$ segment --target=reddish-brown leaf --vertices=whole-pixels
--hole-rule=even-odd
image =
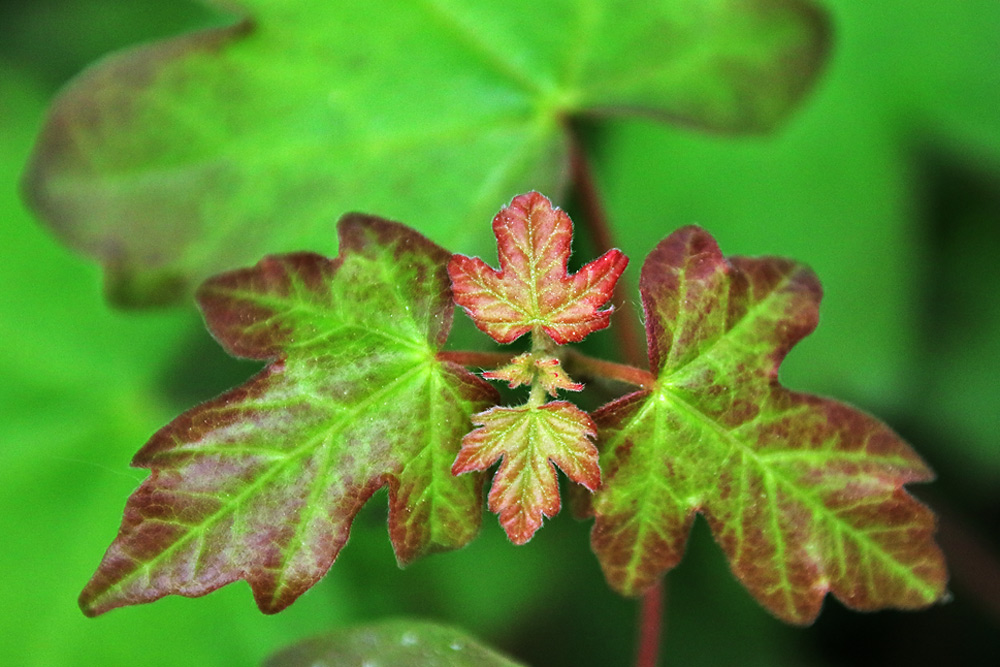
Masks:
[[[681,559],[694,514],[705,515],[736,576],[763,606],[787,622],[808,623],[815,619],[827,591],[854,609],[919,608],[944,597],[947,573],[941,553],[934,542],[935,516],[902,488],[905,483],[931,480],[933,474],[905,442],[877,419],[837,401],[789,391],[778,383],[778,366],[791,347],[816,327],[821,289],[815,274],[802,265],[777,257],[725,259],[709,233],[688,226],[661,242],[644,263],[640,284],[655,385],[612,402],[597,412],[605,484],[592,498],[596,518],[591,540],[610,584],[625,594],[642,594]]]
[[[494,408],[473,416],[472,422],[481,426],[466,436],[451,471],[456,475],[475,470],[485,470],[498,460],[503,459],[489,494],[489,510],[499,514],[500,521],[511,540],[518,545],[526,543],[542,524],[543,516],[552,517],[560,510],[559,488],[554,465],[558,465],[570,479],[593,491],[601,485],[597,449],[589,439],[595,436],[594,424],[586,413],[566,401],[555,401],[539,407],[526,405],[513,408]]]
[[[501,343],[509,343],[533,329],[541,329],[559,344],[580,341],[591,333],[608,326],[612,308],[601,309],[611,298],[616,282],[629,261],[619,250],[611,250],[570,276],[567,271],[572,235],[572,222],[566,213],[552,206],[549,200],[536,191],[515,197],[493,220],[493,229],[497,240],[500,270],[493,269],[480,259],[454,254],[448,266],[456,302],[463,307],[479,328]]]

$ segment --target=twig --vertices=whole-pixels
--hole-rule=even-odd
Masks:
[[[597,191],[590,166],[577,128],[568,122],[567,129],[569,140],[571,176],[573,191],[581,206],[584,217],[584,226],[589,232],[592,241],[600,254],[616,246],[601,199]],[[627,297],[634,292],[626,277],[622,276],[618,282],[612,302],[620,314],[615,320],[617,325],[616,329],[625,360],[632,365],[644,365],[646,361],[645,347],[641,342],[644,337],[640,327],[641,319],[633,302]]]
[[[572,186],[584,214],[584,224],[599,252],[604,252],[616,246],[577,127],[567,119],[566,124],[570,147],[570,163]],[[662,640],[662,622],[666,584],[662,578],[642,599],[639,620],[639,629],[637,667],[655,667],[658,661],[659,647]],[[625,360],[634,366],[646,365],[642,333],[639,327],[641,321],[632,302],[626,295],[633,293],[624,276],[618,283],[613,303],[623,317],[618,317],[616,329]],[[652,374],[646,373],[647,378],[634,377],[626,382],[646,386],[654,380]]]

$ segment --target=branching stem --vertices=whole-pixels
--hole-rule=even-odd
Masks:
[[[569,371],[584,376],[613,379],[618,381],[645,389],[652,387],[656,380],[655,376],[650,372],[634,366],[612,362],[588,356],[573,349],[565,351],[565,359]]]
[[[583,376],[612,379],[644,389],[652,387],[656,379],[652,373],[637,367],[603,360],[588,356],[573,349],[562,350],[569,372]],[[495,369],[510,363],[514,355],[509,353],[462,351],[442,351],[437,354],[438,359],[455,363],[463,366],[484,369]]]
[[[571,120],[567,118],[566,129],[569,137],[572,186],[584,213],[585,223],[599,252],[603,252],[615,246],[614,240],[578,128]],[[638,667],[654,667],[657,663],[662,630],[661,623],[664,600],[665,584],[662,580],[643,597],[639,622],[639,635]],[[637,365],[644,362],[642,334],[638,326],[640,320],[632,301],[626,295],[632,292],[624,276],[618,282],[614,303],[624,317],[620,317],[616,330],[625,358],[629,363]],[[653,382],[652,375],[647,373],[649,378],[628,374],[628,378],[620,376],[624,381],[644,387],[650,386]],[[615,377],[605,366],[601,375]]]

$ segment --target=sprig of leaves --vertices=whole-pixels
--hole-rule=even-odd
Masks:
[[[494,217],[493,226],[501,269],[496,271],[480,259],[454,255],[448,266],[456,303],[464,307],[476,326],[501,343],[509,343],[530,331],[533,349],[497,371],[484,373],[484,377],[509,381],[510,386],[531,385],[531,392],[525,405],[512,408],[493,408],[472,418],[480,426],[463,439],[462,449],[452,471],[457,474],[473,470],[484,470],[502,458],[489,495],[489,505],[514,543],[522,544],[528,541],[542,524],[542,516],[553,517],[561,507],[555,464],[574,481],[593,491],[601,484],[597,450],[590,439],[596,435],[594,424],[585,412],[565,401],[543,402],[546,394],[555,396],[559,389],[578,391],[584,388],[566,375],[552,345],[581,340],[590,333],[608,326],[613,308],[604,309],[628,260],[619,250],[611,250],[570,276],[566,270],[571,251],[572,223],[569,217],[538,192],[532,192],[516,197]]]
[[[694,514],[704,514],[739,580],[769,611],[794,624],[813,620],[827,591],[855,609],[920,608],[944,597],[947,574],[934,538],[934,516],[902,487],[933,477],[918,456],[883,423],[843,403],[786,390],[776,380],[784,354],[816,326],[821,289],[815,275],[801,264],[781,258],[724,258],[708,232],[687,226],[660,243],[643,264],[641,283],[651,373],[574,355],[574,362],[594,373],[640,383],[641,389],[613,401],[590,416],[569,402],[547,398],[583,388],[562,369],[559,342],[576,341],[609,323],[607,303],[627,259],[613,250],[571,276],[566,272],[572,229],[568,216],[535,192],[516,197],[494,220],[502,270],[445,251],[407,227],[370,216],[348,215],[339,224],[341,254],[334,261],[309,252],[277,256],[206,281],[197,294],[210,331],[231,354],[270,361],[266,369],[245,384],[178,417],[152,437],[133,462],[153,471],[127,505],[121,530],[80,599],[87,614],[176,594],[198,596],[238,579],[247,579],[263,612],[282,610],[323,576],[345,544],[353,517],[377,488],[389,487],[389,533],[400,565],[433,551],[463,546],[477,534],[483,472],[500,460],[488,501],[513,543],[524,544],[561,506],[555,466],[591,493],[592,545],[611,585],[626,595],[640,594],[680,560]],[[495,390],[441,353],[451,324],[454,299],[482,329],[503,343],[530,332],[532,347],[483,376],[530,388],[525,404],[499,408]]]

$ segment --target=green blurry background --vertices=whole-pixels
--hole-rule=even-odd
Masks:
[[[952,566],[954,601],[924,612],[857,614],[830,600],[811,629],[787,628],[758,607],[731,577],[703,522],[697,523],[686,559],[670,576],[663,662],[680,665],[986,664],[1000,654],[1000,443],[1000,300],[1000,24],[1000,5],[995,0],[830,2],[836,44],[828,70],[798,113],[773,137],[743,139],[708,137],[644,121],[613,121],[584,129],[619,244],[632,258],[633,285],[643,255],[672,229],[694,221],[713,232],[727,254],[787,254],[813,265],[826,290],[820,328],[791,354],[782,372],[787,386],[839,397],[881,416],[906,437],[940,474],[937,483],[912,489],[942,515],[940,540]],[[432,556],[402,572],[396,567],[385,531],[385,497],[377,496],[361,514],[348,546],[325,580],[286,611],[271,618],[258,613],[243,582],[196,600],[173,597],[92,620],[81,615],[75,600],[117,529],[125,499],[145,475],[127,466],[132,453],[176,413],[241,381],[256,367],[226,358],[205,333],[192,307],[140,314],[113,312],[104,303],[99,269],[63,248],[26,212],[17,192],[18,179],[49,100],[66,80],[107,51],[220,21],[197,3],[141,0],[0,0],[0,535],[0,663],[15,665],[254,665],[269,653],[297,639],[360,621],[413,613],[456,624],[533,665],[620,665],[631,661],[636,605],[609,592],[588,546],[588,526],[562,514],[522,548],[510,546],[490,514],[479,539],[461,552]],[[606,331],[587,343],[597,352],[615,353]],[[475,340],[465,324],[458,337]]]

